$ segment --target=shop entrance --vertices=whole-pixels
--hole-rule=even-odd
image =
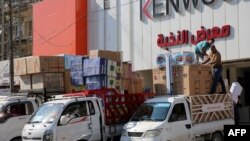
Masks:
[[[245,93],[245,104],[246,106],[250,106],[250,71],[245,71],[244,74],[244,84],[243,85]]]
[[[242,72],[243,72],[243,76],[242,77],[238,77],[238,82],[242,85],[243,89],[241,101],[242,105],[239,109],[239,117],[240,115],[239,122],[241,124],[248,124],[249,126],[250,122],[250,72],[249,68],[244,68]]]

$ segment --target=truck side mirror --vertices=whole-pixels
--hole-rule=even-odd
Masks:
[[[60,123],[59,121],[60,125],[66,125],[68,123],[69,119],[70,118],[66,116],[68,115],[64,115],[60,117]]]
[[[6,117],[4,113],[0,112],[0,123],[4,123],[5,121],[5,117]]]

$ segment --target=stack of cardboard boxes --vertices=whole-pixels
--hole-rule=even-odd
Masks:
[[[96,58],[92,58],[84,60],[84,72],[83,74],[86,79],[87,88],[88,90],[92,90],[104,88],[113,88],[120,89],[120,83],[118,82],[120,79],[120,75],[118,71],[117,73],[117,62],[109,60],[105,58],[95,57]]]
[[[122,52],[109,51],[99,50],[90,50],[88,55],[89,55],[90,58],[94,58],[99,57],[105,58],[116,62],[122,62]]]
[[[122,65],[122,74],[121,89],[128,93],[142,93],[143,91],[143,87],[144,83],[143,82],[143,78],[141,74],[137,72],[133,72],[132,74],[132,65],[130,63],[124,62]]]
[[[97,66],[101,64],[99,63],[98,62],[98,57],[102,57],[100,59],[102,60],[107,59],[107,65],[101,65],[102,66],[106,66],[107,68],[107,74],[94,76],[94,74],[93,73],[91,77],[86,77],[86,82],[88,87],[90,86],[91,88],[91,83],[96,83],[101,80],[102,81],[108,84],[108,87],[110,87],[122,90],[126,93],[139,93],[143,92],[143,80],[142,75],[136,72],[132,73],[132,66],[131,64],[126,62],[122,63],[122,53],[120,52],[107,51],[99,50],[91,50],[89,53],[89,57],[93,59],[92,60],[86,61],[87,64],[91,62],[88,61],[90,61],[94,62],[93,58],[94,59],[96,60],[94,61],[98,63],[94,66]],[[84,68],[91,70],[91,68],[92,68],[92,71],[86,73],[84,74],[90,75],[90,72],[94,72],[99,71],[98,69],[95,69],[93,65],[91,67],[87,67],[86,68],[86,64],[84,64]]]
[[[45,89],[48,91],[64,91],[64,59],[63,57],[49,56],[30,56],[32,57],[27,57],[23,58],[15,59],[14,64],[14,72],[16,76],[20,76],[20,89],[22,90],[41,89]]]
[[[99,50],[91,50],[89,53],[89,59],[84,60],[84,72],[83,74],[85,78],[86,76],[86,81],[87,89],[90,90],[105,88],[113,88],[120,89],[121,85],[121,71],[122,53],[120,52],[107,51]]]
[[[68,93],[86,90],[86,89],[91,90],[105,88],[115,88],[119,90],[123,90],[129,93],[139,93],[143,92],[143,79],[141,73],[132,73],[132,69],[131,64],[127,63],[122,63],[122,53],[118,52],[98,50],[91,50],[89,53],[89,57],[76,55],[45,56],[33,56],[22,58],[16,59],[14,63],[14,71],[16,76],[20,76],[20,90],[27,90],[46,89],[46,91],[60,92],[64,92]]]
[[[129,63],[125,63],[125,61],[122,65],[122,71],[121,86],[121,90],[125,90],[124,91],[129,93],[131,92],[127,92],[132,90],[131,87],[132,70],[132,65]]]
[[[64,55],[65,69],[64,80],[65,78],[65,92],[67,93],[81,91],[86,90],[85,76],[84,78],[83,75],[83,61],[88,58],[85,56],[68,55]]]
[[[167,94],[166,75],[166,70],[164,69],[154,69],[152,70],[153,82],[153,92],[157,95],[165,95]]]
[[[174,90],[174,94],[179,94],[194,95],[207,94],[209,91],[211,86],[212,80],[211,66],[197,64],[193,64],[191,65],[177,65],[173,66],[173,77],[174,87],[173,85]]]

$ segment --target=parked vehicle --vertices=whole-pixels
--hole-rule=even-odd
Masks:
[[[52,101],[44,103],[34,114],[31,118],[29,122],[25,125],[23,129],[22,136],[23,141],[37,140],[46,141],[83,141],[102,140],[113,139],[121,134],[123,125],[128,121],[139,106],[147,99],[153,95],[151,94],[128,94],[126,95],[120,94],[114,89],[103,89],[101,90],[96,90],[86,91],[79,93],[70,94],[58,96]]]
[[[0,140],[3,141],[21,141],[21,138],[22,130],[24,126],[31,116],[34,111],[38,108],[39,100],[35,98],[29,98],[26,96],[0,96]]]
[[[231,94],[217,94],[213,95],[206,95],[184,96],[185,95],[177,96],[168,96],[150,99],[145,102],[138,110],[131,119],[123,128],[122,134],[121,141],[160,141],[164,140],[173,141],[202,141],[206,140],[219,141],[223,141],[223,133],[224,125],[230,125],[234,124],[233,113],[233,106],[231,96]]]

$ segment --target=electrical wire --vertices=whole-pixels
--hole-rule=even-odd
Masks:
[[[88,14],[84,14],[77,18],[76,21],[69,25],[64,29],[61,31],[57,33],[51,37],[47,39],[42,35],[41,34],[41,33],[34,28],[33,29],[39,36],[44,42],[45,43],[47,43],[51,45],[61,47],[66,46],[70,46],[68,45],[60,45],[50,42],[50,40],[58,36],[68,30],[71,26],[75,25],[78,21],[85,17],[86,17],[90,14],[97,13],[104,11],[106,11],[106,9],[103,9],[99,10],[87,13]],[[136,0],[134,1],[122,4],[118,6],[114,6],[109,8],[108,10],[120,7],[134,3],[140,0]],[[39,40],[38,38],[37,40]]]

